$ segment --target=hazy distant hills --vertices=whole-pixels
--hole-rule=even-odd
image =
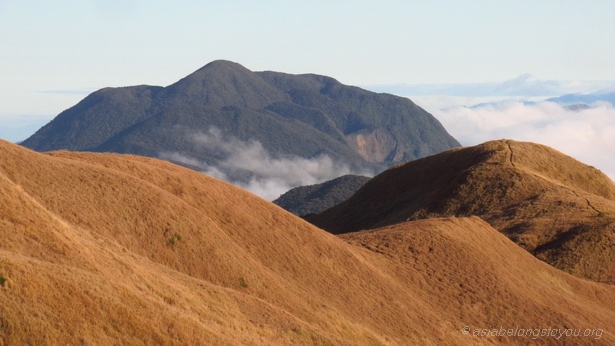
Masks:
[[[394,167],[376,176],[368,182],[348,200],[320,214],[308,218],[313,224],[336,234],[376,228],[417,219],[443,217],[479,216],[525,249],[554,266],[579,276],[602,282],[615,283],[615,261],[607,260],[615,257],[615,184],[603,173],[550,148],[538,144],[501,140],[476,146],[452,150]]]
[[[336,205],[351,197],[354,193],[370,179],[369,177],[354,175],[346,175],[333,179],[320,184],[296,187],[286,192],[273,202],[274,203],[296,215],[301,216],[319,213]]]
[[[471,336],[478,328],[567,328],[592,329],[591,335],[565,340],[576,344],[615,344],[615,335],[608,327],[615,325],[615,287],[579,279],[539,261],[477,217],[432,219],[405,222],[375,230],[334,236],[241,189],[183,167],[141,156],[69,152],[40,153],[0,140],[0,345],[78,344],[249,345],[430,345],[557,343],[554,337],[532,337],[529,331],[516,336],[484,337]],[[510,158],[509,152],[496,145],[469,163],[476,163],[491,154]],[[575,181],[573,190],[596,206],[601,206],[597,199],[575,187],[582,182]],[[391,196],[394,201],[413,184],[406,179]],[[519,169],[524,159],[521,146],[511,143]],[[448,178],[452,178],[459,162],[452,159]],[[495,168],[513,164],[485,161]],[[378,185],[386,176],[373,180]]]
[[[578,104],[588,105],[600,101],[607,102],[614,106],[615,106],[615,92],[608,93],[603,93],[581,94],[569,94],[558,97],[550,98],[545,101],[553,102],[565,105],[580,105]]]
[[[344,85],[332,78],[313,74],[293,75],[275,72],[253,72],[236,63],[225,61],[214,61],[168,87],[142,86],[102,89],[91,94],[72,108],[65,111],[21,144],[37,151],[63,150],[128,153],[163,158],[197,168],[201,165],[214,165],[227,157],[220,150],[220,142],[235,140],[245,142],[256,141],[274,157],[295,156],[309,159],[325,155],[354,169],[380,170],[396,163],[408,161],[459,146],[435,118],[408,99],[386,94],[378,94],[355,87]],[[217,137],[203,139],[212,129],[216,131]]]

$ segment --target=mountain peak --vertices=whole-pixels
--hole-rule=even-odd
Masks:
[[[254,109],[262,108],[274,102],[286,100],[286,95],[270,85],[255,73],[237,63],[225,60],[215,60],[168,87],[168,94],[174,97],[180,95],[184,102],[203,102],[213,107],[238,106]]]
[[[23,146],[42,151],[62,149],[128,153],[159,158],[170,151],[200,162],[211,168],[226,158],[219,147],[204,146],[193,139],[215,127],[226,138],[235,138],[243,142],[257,141],[273,158],[295,156],[310,159],[322,155],[358,171],[379,171],[393,164],[442,151],[459,145],[434,117],[405,98],[379,94],[355,87],[344,85],[329,77],[314,75],[294,75],[276,72],[253,72],[237,63],[225,60],[215,60],[166,88],[145,87],[126,87],[90,95],[73,107],[63,112],[35,134],[23,142]],[[227,176],[245,176],[244,172],[227,172]]]
[[[221,60],[215,60],[208,63],[191,74],[192,75],[201,73],[205,71],[211,73],[211,71],[216,71],[224,73],[228,73],[232,71],[239,73],[250,73],[251,71],[242,65],[238,63],[232,61],[220,59]]]

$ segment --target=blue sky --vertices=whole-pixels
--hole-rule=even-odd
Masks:
[[[254,71],[273,70],[290,73],[316,73],[331,76],[346,84],[365,86],[405,84],[458,85],[524,80],[531,74],[533,83],[557,83],[568,86],[561,91],[590,92],[615,80],[615,0],[599,0],[377,1],[254,1],[58,0],[54,1],[0,0],[0,138],[15,140],[23,139],[63,110],[72,106],[89,93],[102,87],[144,84],[167,86],[216,58],[235,61]]]

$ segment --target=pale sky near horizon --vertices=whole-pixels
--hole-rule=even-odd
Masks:
[[[337,1],[196,1],[122,0],[56,1],[0,0],[0,37],[2,44],[3,74],[36,73],[42,82],[65,76],[76,85],[87,79],[104,85],[141,82],[165,85],[215,59],[234,60],[253,70],[272,69],[292,73],[313,72],[336,76],[347,84],[430,83],[482,82],[509,79],[524,73],[531,73],[546,79],[589,80],[615,79],[612,63],[615,59],[614,34],[615,1],[607,0],[529,0]]]
[[[346,84],[365,86],[396,84],[447,84],[500,82],[530,84],[534,91],[537,84],[566,86],[565,92],[589,92],[593,85],[614,86],[615,77],[615,0],[541,0],[323,1],[231,1],[91,0],[0,0],[0,138],[23,139],[62,111],[74,105],[91,92],[101,88],[144,84],[167,86],[216,59],[234,60],[252,71],[271,70],[289,73],[315,73],[331,76]],[[615,124],[609,115],[593,125],[604,132],[605,152],[611,148],[609,131]],[[526,77],[529,72],[537,81]],[[509,118],[517,113],[506,113]]]
[[[464,83],[508,80],[528,72],[545,80],[615,80],[615,1],[577,0],[397,1],[193,1],[122,0],[56,1],[0,0],[0,115],[58,113],[72,104],[65,104],[59,95],[54,103],[51,95],[81,94],[104,87],[146,84],[167,86],[213,60],[224,59],[235,61],[254,71],[273,70],[290,73],[316,73],[331,76],[346,84],[359,85],[406,83]]]

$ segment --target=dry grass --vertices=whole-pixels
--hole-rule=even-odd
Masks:
[[[430,307],[430,311],[439,314],[438,319],[458,328],[468,325],[473,327],[528,326],[557,327],[596,328],[601,325],[610,330],[608,320],[615,317],[612,307],[615,302],[615,296],[608,296],[615,290],[612,286],[593,283],[585,281],[555,269],[547,264],[536,259],[477,217],[467,218],[430,219],[402,223],[373,230],[349,233],[340,236],[348,242],[368,249],[375,258],[371,262],[381,261],[379,267],[384,268],[405,286],[418,293],[416,298]],[[555,344],[593,342],[588,340],[540,340],[536,341]],[[512,338],[494,338],[498,342],[510,342]],[[515,341],[526,345],[531,340],[523,339]]]
[[[538,144],[502,140],[485,143],[474,147],[460,148],[391,168],[371,180],[349,200],[316,216],[309,218],[311,222],[333,233],[342,233],[375,228],[407,221],[434,217],[467,216],[479,216],[516,243],[546,262],[575,275],[604,283],[615,283],[615,252],[615,184],[599,171],[550,148]]]
[[[0,275],[4,280],[0,288],[0,344],[54,345],[59,344],[327,344],[489,344],[495,341],[524,344],[528,339],[480,339],[461,334],[462,325],[486,326],[491,323],[521,323],[539,327],[548,322],[554,326],[603,327],[615,325],[615,288],[584,281],[558,271],[538,261],[478,219],[442,220],[404,224],[402,228],[338,238],[317,228],[267,202],[237,188],[195,172],[157,160],[132,156],[62,152],[39,154],[6,142],[0,142]],[[615,343],[615,335],[607,329],[599,342]],[[596,340],[588,338],[578,342],[590,343]],[[538,340],[549,345],[554,340]]]

